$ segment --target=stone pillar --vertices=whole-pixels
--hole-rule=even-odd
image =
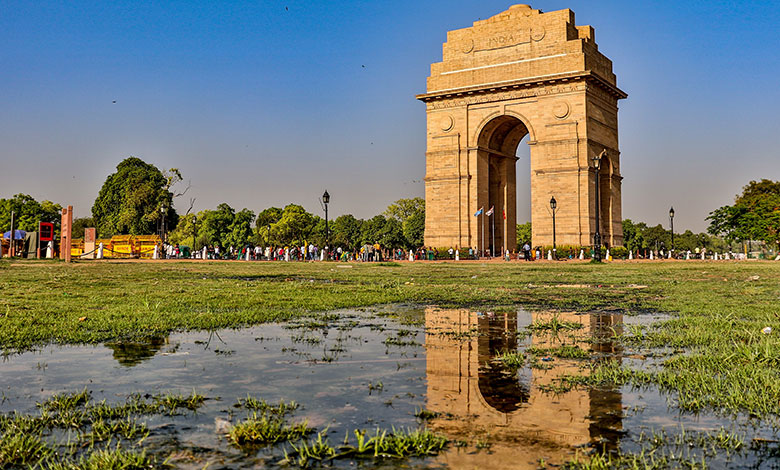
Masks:
[[[61,224],[60,255],[60,259],[66,262],[71,262],[71,253],[73,206],[68,206],[62,209]]]
[[[95,253],[96,245],[96,228],[85,228],[84,245],[84,253],[87,254],[83,257],[86,259],[95,259],[96,255]]]

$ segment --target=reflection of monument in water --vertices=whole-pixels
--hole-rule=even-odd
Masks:
[[[121,366],[131,367],[139,364],[154,357],[159,350],[169,341],[168,336],[155,336],[144,339],[131,341],[117,341],[105,343],[105,346],[113,351],[113,357]]]
[[[621,426],[621,394],[616,391],[589,390],[577,389],[558,394],[542,392],[540,386],[556,384],[555,378],[565,375],[580,375],[588,372],[581,369],[582,361],[555,358],[549,370],[524,368],[514,371],[494,359],[506,351],[523,350],[527,347],[548,348],[576,344],[586,350],[610,354],[619,354],[619,350],[607,340],[619,332],[623,315],[602,314],[584,315],[560,314],[559,320],[580,323],[584,327],[576,332],[577,340],[571,338],[571,331],[557,335],[541,334],[526,338],[522,335],[523,329],[534,321],[548,321],[551,314],[505,313],[487,316],[466,310],[441,310],[432,308],[426,311],[427,380],[428,410],[443,414],[429,424],[452,439],[473,443],[480,441],[490,445],[489,452],[450,451],[440,457],[441,461],[456,469],[487,468],[536,468],[540,458],[552,463],[563,463],[574,455],[573,447],[593,443],[602,443],[610,448],[616,445]]]

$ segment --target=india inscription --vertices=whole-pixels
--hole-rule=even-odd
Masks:
[[[465,28],[448,32],[441,62],[432,64],[426,92],[416,97],[426,103],[427,121],[425,245],[495,249],[495,253],[516,249],[516,152],[526,135],[531,152],[531,215],[533,230],[532,245],[552,245],[552,227],[548,201],[554,196],[558,203],[556,235],[559,244],[591,245],[596,229],[596,179],[594,159],[606,151],[600,166],[600,230],[605,243],[618,246],[623,244],[620,165],[617,123],[618,101],[628,96],[617,87],[611,61],[599,52],[592,26],[576,26],[573,12],[569,9],[544,13],[527,5],[514,5],[504,12]],[[482,231],[478,211],[487,212],[492,206],[495,219],[495,239]]]

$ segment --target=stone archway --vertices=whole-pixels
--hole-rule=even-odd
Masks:
[[[427,119],[426,186],[426,246],[490,248],[492,241],[490,221],[486,218],[484,234],[477,210],[495,207],[495,250],[516,248],[516,147],[527,134],[531,153],[531,215],[534,245],[552,245],[552,227],[549,202],[552,195],[558,200],[556,239],[559,244],[591,245],[595,231],[596,179],[594,159],[604,150],[608,151],[600,171],[602,241],[610,245],[623,245],[621,185],[617,122],[618,100],[628,96],[617,87],[610,60],[599,52],[591,26],[576,26],[571,9],[544,13],[525,5],[516,5],[494,17],[474,23],[472,27],[450,31],[443,47],[443,61],[432,65],[426,93],[417,97],[426,103]]]

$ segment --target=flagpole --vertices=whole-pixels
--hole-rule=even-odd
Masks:
[[[480,257],[481,259],[483,255],[484,256],[485,251],[484,248],[484,237],[485,239],[484,232],[484,216],[485,218],[484,212],[481,214],[482,218],[482,241]]]
[[[492,226],[492,248],[491,252],[493,259],[495,256],[495,213],[491,214]]]

